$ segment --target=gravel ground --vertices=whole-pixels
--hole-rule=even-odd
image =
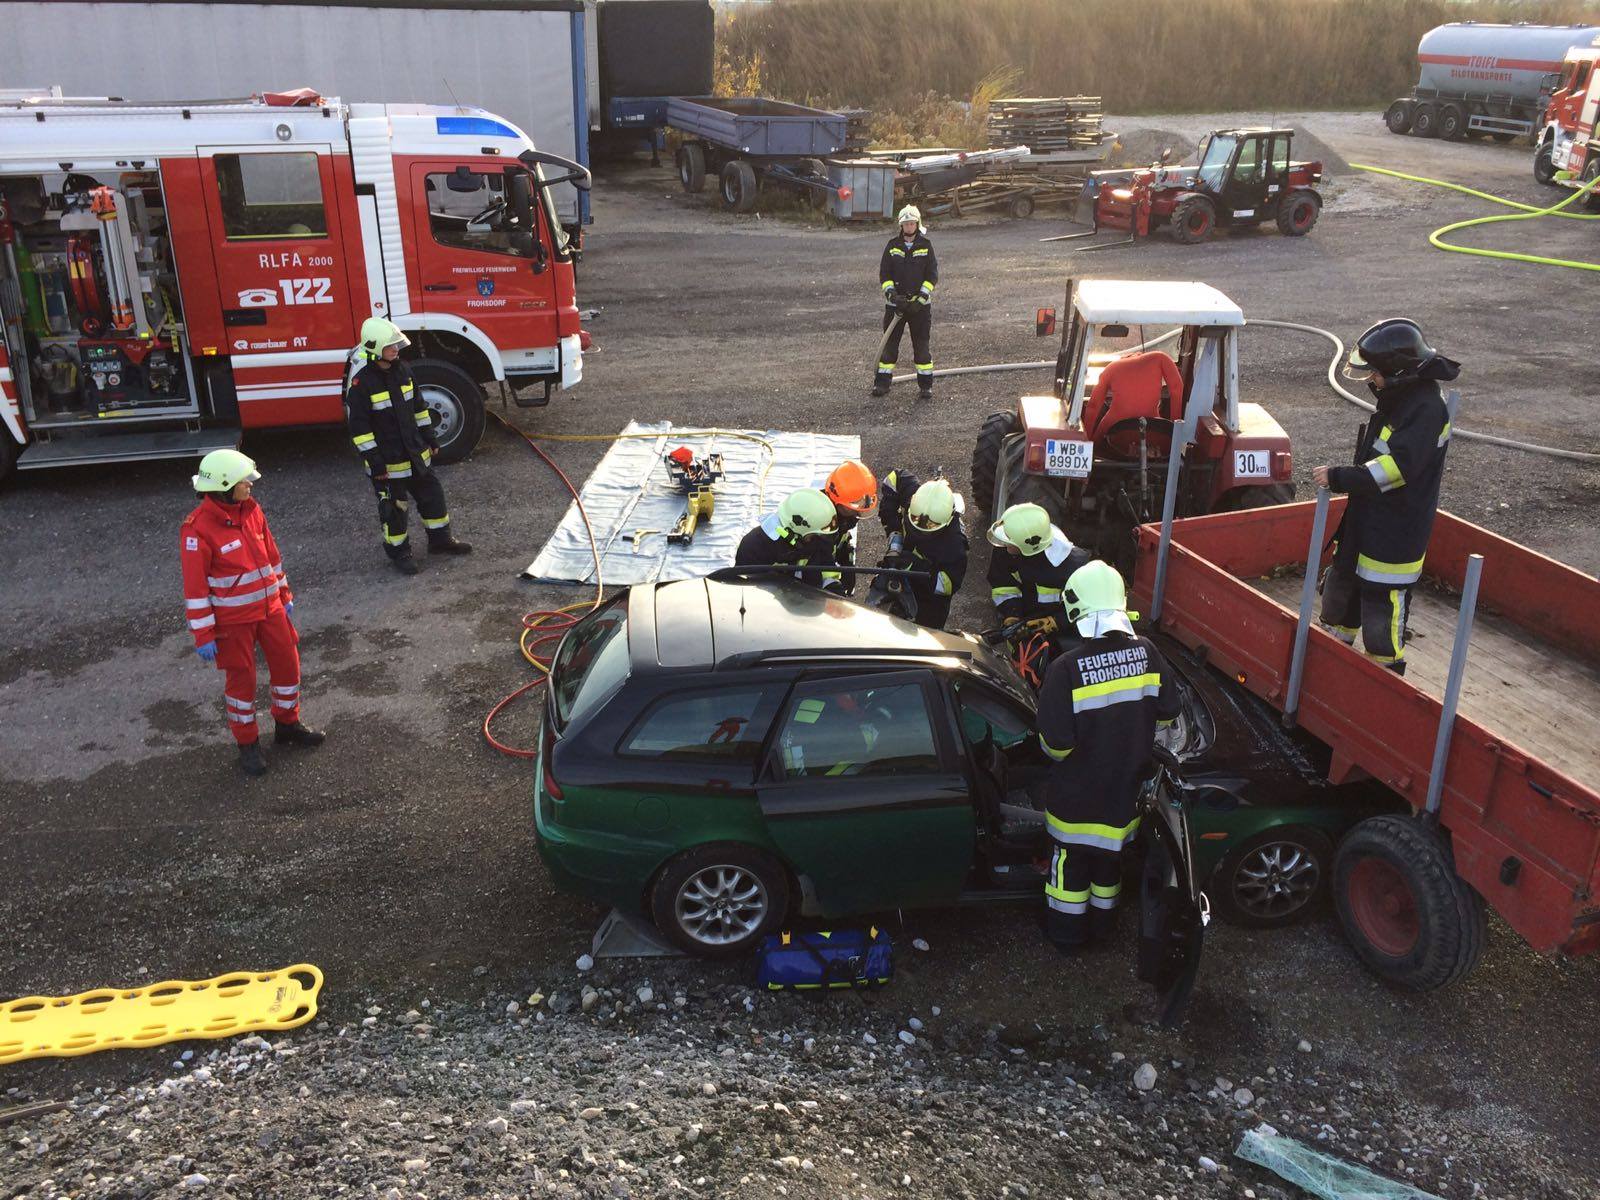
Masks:
[[[479,551],[403,581],[383,563],[365,482],[334,431],[251,436],[264,501],[298,595],[308,719],[330,730],[321,752],[272,756],[265,780],[241,781],[222,724],[219,678],[195,661],[182,628],[173,536],[191,501],[183,463],[25,475],[0,498],[0,880],[0,995],[51,993],[311,960],[329,979],[317,1022],[261,1048],[206,1043],[14,1065],[0,1072],[4,1101],[70,1100],[67,1110],[0,1124],[0,1196],[181,1194],[187,1187],[246,1196],[615,1194],[856,1195],[1271,1196],[1275,1184],[1228,1154],[1239,1130],[1260,1120],[1398,1173],[1443,1196],[1588,1197],[1600,1191],[1595,1155],[1600,968],[1538,958],[1498,921],[1482,966],[1456,989],[1419,998],[1387,992],[1362,972],[1327,915],[1278,934],[1213,926],[1187,1026],[1157,1033],[1134,1020],[1131,938],[1070,967],[1045,950],[1025,909],[884,915],[901,948],[899,977],[884,993],[815,1002],[747,995],[740,968],[651,963],[656,1009],[638,1005],[645,968],[602,964],[592,985],[616,990],[584,1012],[575,961],[602,914],[554,891],[533,850],[526,767],[486,750],[476,727],[489,704],[527,678],[514,646],[521,612],[582,598],[516,578],[568,502],[548,471],[517,441],[492,428],[474,457],[444,474],[458,529]],[[859,432],[873,465],[943,466],[962,479],[976,423],[1042,376],[968,377],[941,385],[933,404],[865,398],[877,316],[874,273],[882,231],[819,229],[794,216],[733,218],[641,162],[602,171],[581,295],[600,309],[583,389],[512,417],[529,430],[602,433],[635,418]],[[1070,229],[1058,218],[935,224],[943,274],[933,344],[941,365],[1043,358],[1032,310],[1059,301],[1069,273],[1209,280],[1256,316],[1308,322],[1351,336],[1381,315],[1411,311],[1464,367],[1462,425],[1596,451],[1600,404],[1571,362],[1596,345],[1581,276],[1433,252],[1428,230],[1487,210],[1471,198],[1386,180],[1343,178],[1309,239],[1256,233],[1084,257],[1035,239]],[[1457,442],[1444,489],[1447,507],[1591,571],[1600,570],[1594,468]],[[1269,116],[1304,126],[1344,155],[1544,202],[1522,148],[1390,138],[1373,113],[1137,118],[1192,138],[1209,126]],[[1246,335],[1243,391],[1275,412],[1295,440],[1297,473],[1346,456],[1359,416],[1326,391],[1322,342],[1261,329]],[[1480,231],[1482,243],[1592,256],[1592,233],[1567,221]],[[560,443],[551,454],[580,479],[604,447]],[[980,622],[982,597],[961,596],[956,621]],[[530,720],[513,709],[502,734],[525,741]],[[415,1008],[430,1034],[406,1033],[395,1018]],[[1146,1061],[1158,1075],[1148,1094],[1130,1084]]]

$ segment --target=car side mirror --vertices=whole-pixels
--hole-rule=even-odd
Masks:
[[[1036,337],[1048,337],[1054,335],[1056,328],[1057,314],[1055,309],[1050,307],[1036,309]]]

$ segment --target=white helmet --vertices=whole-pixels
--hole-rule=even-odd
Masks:
[[[908,222],[917,222],[920,231],[922,231],[922,215],[918,207],[908,204],[901,209],[897,217],[897,224],[902,225]]]

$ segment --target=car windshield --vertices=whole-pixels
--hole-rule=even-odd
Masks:
[[[1220,191],[1226,181],[1228,165],[1236,145],[1236,139],[1230,136],[1214,135],[1207,139],[1202,159],[1198,171],[1199,178],[1213,191]]]
[[[625,591],[604,607],[587,616],[567,634],[561,643],[552,667],[550,685],[557,727],[562,728],[609,696],[628,677],[629,659],[626,633],[627,613]]]

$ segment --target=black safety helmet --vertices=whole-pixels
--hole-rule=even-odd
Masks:
[[[1375,371],[1391,382],[1416,376],[1428,364],[1438,357],[1437,353],[1425,340],[1419,325],[1411,319],[1398,317],[1383,320],[1373,325],[1359,337],[1347,361],[1347,375],[1355,379],[1358,373]]]

